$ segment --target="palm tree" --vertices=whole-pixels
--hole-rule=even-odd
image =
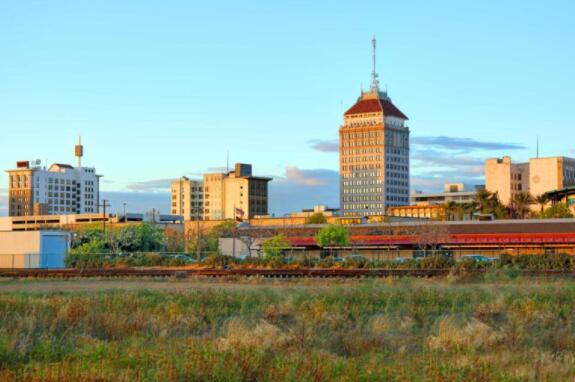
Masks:
[[[540,207],[540,216],[542,217],[544,213],[545,209],[546,206],[549,200],[547,196],[548,195],[542,194],[535,197],[535,201]]]
[[[494,194],[487,190],[483,189],[477,191],[473,198],[474,204],[475,202],[476,207],[479,212],[484,213],[488,210],[491,205],[491,201]]]
[[[520,192],[513,195],[510,205],[510,207],[516,217],[520,219],[524,219],[529,214],[530,210],[530,206],[536,203],[534,198],[527,192]]]
[[[450,201],[445,204],[445,210],[446,220],[450,221],[455,220],[455,215],[457,212],[458,205],[455,201]]]
[[[462,208],[463,212],[464,215],[468,216],[470,220],[473,220],[473,214],[478,210],[478,206],[476,202],[475,201],[471,201],[471,202],[463,204]]]

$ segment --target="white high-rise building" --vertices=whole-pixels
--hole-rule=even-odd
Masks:
[[[91,213],[97,213],[99,209],[99,177],[94,167],[84,167],[80,164],[83,153],[83,147],[79,143],[75,149],[78,160],[78,166],[74,167],[67,164],[56,163],[47,168],[41,166],[39,161],[18,161],[16,169],[7,171],[9,178],[9,216],[48,215],[57,215]]]

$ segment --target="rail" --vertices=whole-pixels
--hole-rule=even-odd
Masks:
[[[331,269],[311,268],[289,269],[218,269],[214,268],[194,269],[160,268],[138,268],[78,269],[70,268],[62,269],[0,269],[0,278],[106,278],[129,277],[174,277],[178,278],[195,277],[228,277],[232,276],[274,278],[350,278],[373,277],[433,277],[448,276],[450,269]],[[554,276],[575,278],[575,271],[551,270],[523,270],[517,272],[524,276]],[[471,271],[480,274],[483,270]]]

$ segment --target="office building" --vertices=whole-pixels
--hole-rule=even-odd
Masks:
[[[100,176],[93,167],[82,167],[81,160],[83,153],[83,146],[79,143],[75,148],[75,152],[78,159],[78,166],[74,167],[68,164],[56,163],[47,168],[42,166],[40,161],[18,161],[15,169],[7,171],[9,177],[8,206],[10,216],[54,215],[96,213],[99,209],[99,182]]]
[[[272,178],[252,176],[252,166],[249,164],[244,164],[236,163],[233,171],[222,173],[214,173],[204,174],[203,180],[204,190],[204,220],[233,219],[250,219],[256,216],[268,215],[268,183]]]
[[[511,201],[515,194],[522,192],[526,192],[535,197],[551,191],[568,187],[575,186],[575,159],[564,157],[531,158],[529,162],[519,163],[513,163],[509,155],[502,158],[497,158],[487,159],[485,163],[485,173],[486,189],[491,192],[497,192],[502,203],[507,204]]]
[[[203,207],[204,203],[203,196],[203,182],[200,180],[191,180],[185,176],[172,182],[171,185],[171,214],[182,216],[186,220],[194,220],[203,218]]]
[[[339,130],[340,178],[340,208],[343,216],[355,216],[384,215],[387,207],[405,205],[409,204],[409,129],[406,125],[407,117],[393,104],[386,91],[380,91],[378,77],[375,68],[375,38],[373,42],[373,64],[372,81],[370,90],[362,93],[355,104],[344,113],[343,123]]]
[[[444,184],[444,188],[443,192],[437,192],[425,193],[416,191],[411,194],[411,205],[434,204],[436,205],[445,204],[452,202],[463,204],[472,202],[478,190],[486,188],[482,185],[475,185],[472,190],[467,186],[461,183],[448,183]]]

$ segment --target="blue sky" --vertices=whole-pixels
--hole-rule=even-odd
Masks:
[[[573,143],[575,89],[575,26],[572,20],[575,8],[573,1],[448,1],[284,2],[110,1],[4,0],[0,2],[0,168],[12,168],[17,160],[38,158],[50,162],[73,162],[73,144],[80,133],[85,144],[85,162],[103,174],[102,187],[117,208],[125,200],[132,211],[155,207],[168,212],[167,180],[184,175],[193,176],[225,165],[227,150],[231,161],[253,163],[256,175],[272,175],[270,211],[279,214],[320,202],[338,205],[336,134],[344,111],[370,83],[372,34],[378,37],[378,72],[395,104],[410,117],[412,140],[412,184],[419,189],[436,190],[444,181],[481,183],[483,159],[508,154],[518,161],[534,156],[536,137],[540,134],[541,156],[575,155]],[[0,178],[0,213],[5,213],[6,175]]]

